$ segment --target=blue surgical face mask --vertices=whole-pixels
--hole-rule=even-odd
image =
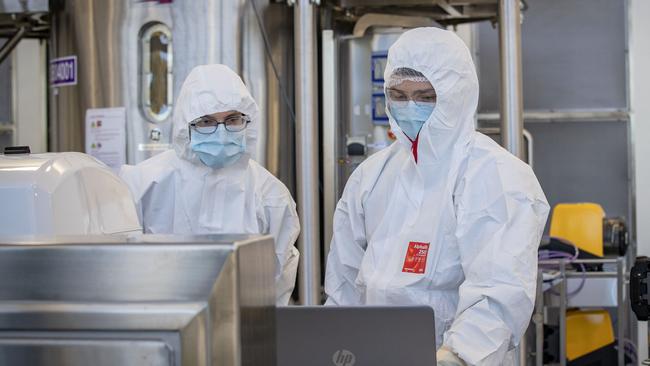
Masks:
[[[190,147],[198,156],[201,161],[206,165],[213,168],[220,168],[231,165],[237,161],[246,150],[246,146],[245,131],[233,132],[227,131],[223,125],[219,125],[216,131],[211,134],[202,134],[195,131],[191,130],[191,138]]]
[[[389,106],[390,112],[402,131],[413,141],[417,138],[419,132],[424,124],[428,119],[435,107],[435,103],[426,103],[422,102],[416,103],[411,100],[407,102],[390,102]]]

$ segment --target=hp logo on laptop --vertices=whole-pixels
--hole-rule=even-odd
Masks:
[[[334,365],[337,366],[354,366],[356,359],[355,355],[351,352],[347,350],[338,350],[333,354],[332,359]]]

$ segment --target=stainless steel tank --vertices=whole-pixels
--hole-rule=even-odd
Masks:
[[[137,163],[169,148],[174,105],[182,82],[193,67],[200,64],[224,63],[241,75],[261,108],[263,137],[257,149],[257,159],[292,188],[293,183],[293,125],[287,105],[281,97],[280,83],[287,89],[288,97],[292,101],[292,16],[291,9],[284,4],[272,4],[267,0],[256,1],[269,41],[273,59],[281,77],[277,81],[265,49],[262,34],[250,3],[242,0],[155,0],[151,1],[117,0],[106,1],[86,0],[61,0],[51,5],[52,19],[50,59],[72,56],[77,58],[77,84],[50,88],[50,148],[55,151],[84,150],[84,115],[88,108],[124,107],[126,111],[127,139],[127,159],[129,163]]]

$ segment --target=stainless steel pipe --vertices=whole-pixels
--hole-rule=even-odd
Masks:
[[[500,100],[502,145],[513,154],[520,158],[524,158],[523,129],[523,97],[521,51],[521,13],[519,0],[499,0],[499,38],[501,79]]]
[[[17,32],[9,39],[6,42],[0,49],[0,63],[2,63],[10,54],[27,32],[27,28],[23,26],[19,28]]]
[[[317,87],[318,73],[316,56],[317,50],[315,5],[309,0],[296,0],[294,6],[295,95],[296,129],[297,199],[299,217],[302,227],[300,236],[298,240],[298,246],[301,255],[300,259],[299,282],[300,302],[304,305],[315,305],[320,303],[320,225],[319,188],[318,173],[319,169],[318,148],[318,91]]]

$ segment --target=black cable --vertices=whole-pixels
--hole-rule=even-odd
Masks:
[[[282,97],[286,105],[289,110],[292,122],[295,128],[296,122],[295,114],[292,106],[290,102],[285,88],[280,77],[276,66],[272,57],[270,44],[266,30],[261,17],[258,10],[255,0],[249,0],[256,17],[257,22],[264,42],[265,50],[266,55],[271,64],[275,77],[278,82]]]
[[[255,14],[257,22],[261,32],[264,43],[266,56],[271,64],[275,77],[279,85],[282,97],[290,113],[291,121],[293,124],[295,130],[296,127],[296,120],[294,111],[292,106],[289,100],[288,95],[280,77],[276,66],[273,60],[271,53],[271,48],[267,33],[264,24],[257,7],[255,0],[248,0]],[[320,193],[323,193],[324,189],[323,186],[322,179],[319,174],[318,184]]]

